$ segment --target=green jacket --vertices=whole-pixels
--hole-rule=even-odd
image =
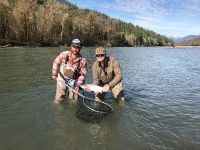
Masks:
[[[94,62],[92,69],[93,77],[93,84],[99,85],[102,86],[106,84],[110,84],[108,85],[112,88],[119,83],[122,79],[122,71],[118,62],[117,59],[116,59],[112,57],[106,57],[104,61],[105,62],[97,62],[99,61]]]

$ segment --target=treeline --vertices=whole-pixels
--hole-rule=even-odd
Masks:
[[[69,44],[73,38],[80,38],[84,44],[84,46],[94,46],[98,45],[113,46],[169,46],[173,45],[173,41],[167,37],[159,35],[152,31],[144,29],[138,26],[132,25],[134,24],[124,22],[120,20],[111,18],[104,14],[94,11],[86,9],[80,9],[76,6],[68,2],[64,3],[59,2],[55,0],[0,0],[0,45],[4,45],[8,44],[15,45],[46,46],[56,46],[65,44]]]

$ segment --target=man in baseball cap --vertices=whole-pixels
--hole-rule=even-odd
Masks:
[[[100,86],[102,86],[102,93],[96,93],[95,98],[98,101],[102,101],[108,91],[111,91],[118,102],[124,102],[124,94],[122,82],[122,72],[121,68],[117,59],[112,57],[107,56],[105,48],[101,46],[101,47],[96,48],[96,60],[93,65],[92,69],[93,77],[93,84]],[[91,90],[89,86],[86,86],[86,90],[87,92],[91,92]]]
[[[69,89],[69,99],[77,101],[78,99],[78,95],[80,84],[81,86],[84,82],[87,71],[86,65],[87,67],[86,59],[81,56],[80,52],[82,47],[79,39],[73,39],[71,43],[71,50],[62,52],[57,56],[53,63],[52,74],[52,79],[57,81],[56,93],[55,98],[55,102],[58,103],[62,101],[65,98],[66,94],[66,89],[68,88],[65,83],[66,79],[69,81],[74,81],[73,83],[69,83],[68,81],[69,85],[75,90]],[[74,90],[77,91],[77,92],[74,92]]]

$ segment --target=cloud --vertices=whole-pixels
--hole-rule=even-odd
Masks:
[[[188,15],[198,15],[200,12],[200,8],[199,10],[200,5],[200,1],[198,0],[181,0],[183,1],[177,0],[134,0],[115,0],[113,4],[113,6],[114,8],[124,12],[138,14],[148,16],[165,16],[170,14],[179,15],[183,15],[181,14]]]
[[[127,18],[126,18],[128,21],[148,29],[165,34],[171,34],[172,32],[178,34],[178,31],[180,31],[179,35],[183,35],[185,31],[186,34],[192,31],[194,32],[192,33],[198,32],[200,31],[198,27],[195,27],[195,25],[200,26],[199,20],[198,22],[197,19],[198,17],[200,21],[200,17],[198,15],[200,12],[200,1],[198,0],[181,0],[183,1],[177,0],[132,0],[115,0],[111,8],[115,9],[115,11],[120,11],[126,13]],[[195,29],[197,30],[195,30],[191,29],[191,27]]]

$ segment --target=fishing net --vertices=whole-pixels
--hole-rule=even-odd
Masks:
[[[97,122],[104,118],[105,117],[111,112],[113,111],[112,107],[108,104],[104,102],[95,101],[94,99],[86,97],[82,97],[82,101],[80,101],[80,105],[76,113],[76,117],[77,117],[82,120],[89,122]]]
[[[78,94],[81,97],[82,101],[79,101],[80,103],[79,107],[76,113],[76,117],[77,117],[82,120],[89,122],[97,122],[102,119],[106,116],[111,112],[113,111],[112,107],[108,104],[104,102],[96,101],[93,99],[85,96],[78,92],[74,90],[75,80],[69,80],[65,78],[61,73],[60,75],[64,80],[66,84],[66,86],[74,92]]]

